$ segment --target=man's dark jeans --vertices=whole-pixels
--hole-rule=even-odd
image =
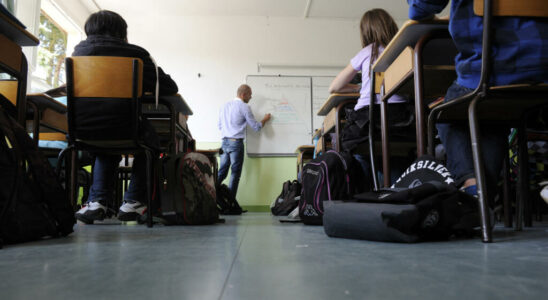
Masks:
[[[447,166],[449,170],[455,178],[457,186],[461,185],[468,179],[475,177],[471,143],[469,131],[469,126],[461,124],[454,124],[440,123],[436,125],[438,133],[447,153]],[[482,149],[486,174],[487,189],[491,199],[495,194],[496,184],[500,174],[504,157],[508,155],[508,128],[504,128],[486,125],[481,124],[480,140]],[[454,82],[447,91],[445,98],[445,102],[447,102],[471,92],[471,89],[461,86]]]
[[[218,183],[220,184],[227,177],[229,166],[231,170],[231,176],[229,184],[229,188],[231,191],[234,197],[236,197],[242,169],[244,158],[244,147],[242,139],[235,139],[223,138],[221,147],[223,152],[220,157],[220,166],[218,174]]]

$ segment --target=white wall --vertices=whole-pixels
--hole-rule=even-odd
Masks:
[[[338,73],[339,68],[312,68],[308,69],[282,68],[270,69],[264,68],[258,73],[257,63],[288,65],[335,66],[344,67],[360,48],[357,21],[342,21],[322,19],[247,17],[154,17],[153,11],[150,16],[143,18],[124,17],[128,23],[128,36],[130,42],[148,49],[160,66],[175,79],[183,96],[194,111],[194,116],[190,118],[189,125],[194,137],[200,142],[220,142],[220,134],[217,128],[218,110],[223,103],[232,99],[239,84],[245,82],[246,75],[258,74],[294,74],[333,75]]]

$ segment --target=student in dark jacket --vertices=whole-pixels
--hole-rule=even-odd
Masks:
[[[115,56],[140,58],[144,62],[143,79],[143,91],[154,93],[156,88],[156,72],[154,63],[149,53],[141,47],[128,43],[127,38],[127,24],[121,16],[111,11],[102,10],[91,15],[86,21],[85,28],[87,38],[76,46],[73,56]],[[120,155],[97,155],[94,165],[93,180],[88,200],[84,207],[75,214],[76,218],[84,223],[91,224],[96,220],[102,220],[105,216],[107,203],[112,200],[113,195],[116,169],[121,159]],[[124,201],[119,211],[118,218],[124,221],[137,220],[146,210],[146,169],[144,156],[140,154],[135,156],[129,189],[124,195]],[[159,79],[159,95],[172,95],[177,93],[178,88],[175,82],[162,69],[158,67]],[[146,120],[142,120],[142,134],[148,144],[154,148],[158,147],[158,139],[153,129]]]

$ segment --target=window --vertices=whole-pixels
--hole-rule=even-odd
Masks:
[[[38,37],[40,41],[40,44],[38,50],[37,67],[35,75],[41,82],[45,89],[54,88],[64,84],[65,82],[64,60],[66,56],[67,48],[67,32],[58,25],[46,14],[42,10],[40,17],[40,24]]]
[[[83,30],[76,20],[86,19],[88,13],[75,10],[80,13],[67,14],[67,9],[68,3],[74,4],[77,1],[69,0],[18,0],[22,7],[18,7],[18,12],[29,12],[31,18],[35,22],[29,22],[32,26],[32,32],[39,39],[40,43],[38,47],[28,47],[27,59],[29,59],[30,83],[30,93],[40,93],[65,84],[65,72],[64,63],[65,57],[71,55],[76,44],[80,42],[84,36]],[[31,15],[30,11],[35,11]],[[70,9],[68,12],[74,12]]]

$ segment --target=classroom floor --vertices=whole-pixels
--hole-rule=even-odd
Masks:
[[[167,227],[157,226],[151,229],[136,225],[77,225],[75,233],[66,238],[6,246],[0,250],[0,295],[1,299],[219,299],[477,299],[546,299],[548,292],[548,223],[538,224],[519,233],[497,226],[494,244],[482,244],[479,239],[429,243],[407,244],[385,243],[328,238],[322,228],[284,223],[266,213],[247,213],[242,216],[227,216],[225,224],[190,227]]]

